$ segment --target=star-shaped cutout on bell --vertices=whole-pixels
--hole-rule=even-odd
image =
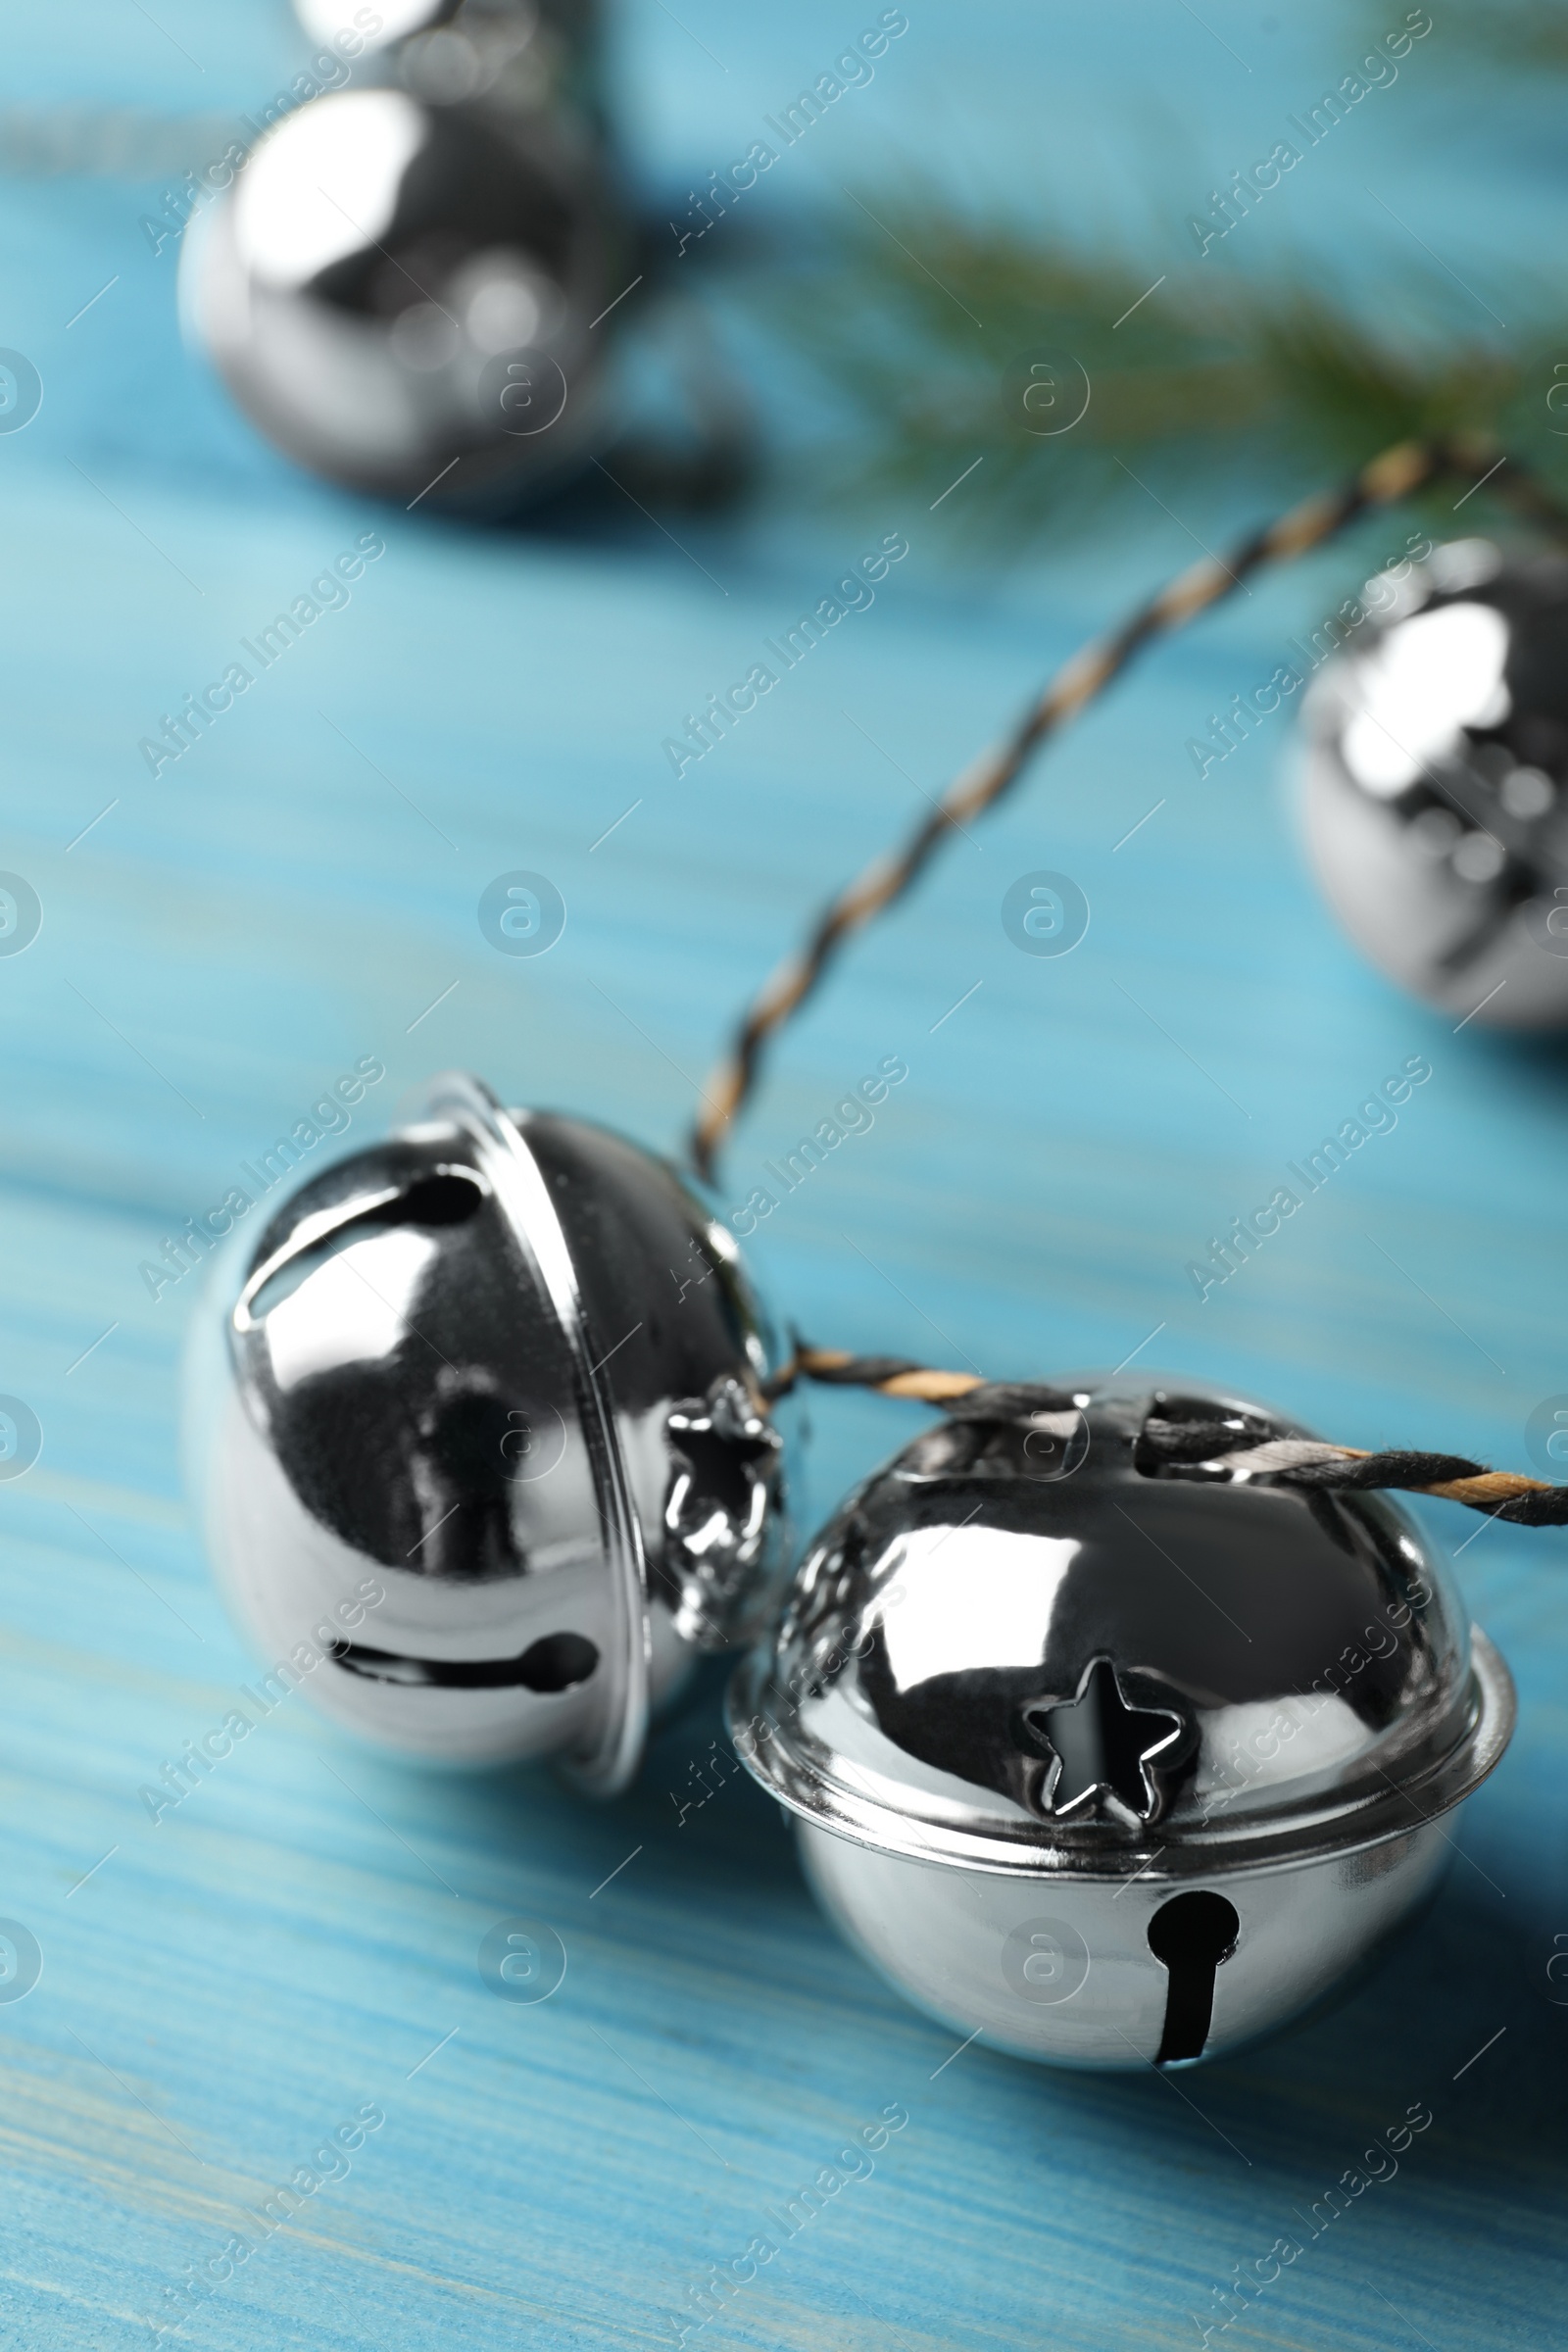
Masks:
[[[1112,1662],[1103,1656],[1094,1659],[1084,1673],[1076,1698],[1027,1710],[1029,1726],[1056,1756],[1044,1792],[1052,1812],[1059,1817],[1083,1808],[1087,1813],[1097,1795],[1112,1796],[1142,1823],[1152,1820],[1161,1800],[1150,1770],[1183,1742],[1184,1719],[1173,1709],[1134,1706],[1127,1701]]]

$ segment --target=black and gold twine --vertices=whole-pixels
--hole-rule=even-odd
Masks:
[[[944,843],[1003,798],[1038,751],[1123,674],[1140,652],[1219,603],[1258,570],[1295,560],[1322,545],[1365,513],[1396,503],[1445,477],[1478,484],[1498,474],[1498,490],[1522,512],[1561,536],[1568,535],[1568,514],[1544,486],[1488,439],[1463,437],[1401,443],[1385,451],[1336,491],[1312,497],[1241,542],[1226,559],[1204,558],[1137,609],[1114,632],[1084,647],[1059,670],[1004,742],[984,752],[961,772],[899,853],[878,858],[829,904],[808,938],[771,976],[740,1024],[731,1049],[709,1074],[688,1147],[691,1162],[705,1179],[712,1179],[718,1151],[757,1084],[764,1049],[813,993],[845,941],[906,895]]]
[[[1393,1489],[1435,1495],[1512,1523],[1536,1527],[1568,1525],[1568,1489],[1510,1472],[1493,1471],[1467,1457],[1413,1449],[1365,1450],[1310,1441],[1279,1440],[1239,1420],[1164,1416],[1157,1408],[1145,1421],[1135,1451],[1135,1466],[1152,1476],[1177,1468],[1208,1467],[1265,1475],[1306,1490],[1344,1492]],[[911,1359],[858,1356],[802,1345],[770,1388],[775,1398],[804,1378],[823,1385],[860,1387],[886,1396],[936,1405],[953,1419],[1027,1424],[1034,1413],[1057,1414],[1074,1403],[1066,1393],[1043,1384],[990,1382],[982,1375],[925,1366]]]
[[[1568,512],[1529,471],[1482,437],[1461,437],[1398,443],[1374,459],[1339,489],[1304,501],[1232,549],[1229,559],[1204,558],[1134,611],[1119,628],[1080,649],[1055,675],[1004,743],[985,751],[956,777],[900,853],[879,858],[830,903],[805,944],[767,981],[706,1083],[688,1152],[697,1171],[711,1181],[719,1149],[755,1088],[766,1046],[814,992],[844,943],[908,893],[946,840],[994,806],[1016,783],[1033,755],[1120,677],[1143,649],[1223,601],[1251,574],[1319,548],[1364,514],[1396,503],[1445,478],[1480,485],[1505,473],[1497,488],[1515,509],[1561,540],[1568,537]],[[1135,1450],[1138,1466],[1152,1475],[1180,1467],[1253,1472],[1319,1493],[1392,1489],[1432,1494],[1518,1525],[1568,1525],[1568,1489],[1453,1455],[1420,1450],[1368,1451],[1312,1441],[1277,1440],[1234,1422],[1166,1419],[1155,1409],[1146,1420]],[[1023,1420],[1072,1403],[1061,1392],[1037,1384],[1003,1384],[907,1360],[800,1346],[769,1391],[776,1398],[803,1378],[927,1403],[962,1420]]]

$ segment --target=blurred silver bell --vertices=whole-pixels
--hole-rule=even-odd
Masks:
[[[1051,1410],[952,1422],[917,1439],[852,1496],[799,1568],[775,1636],[734,1678],[730,1727],[753,1775],[795,1814],[804,1866],[828,1914],[894,1984],[957,2034],[1054,2065],[1121,2069],[1223,2055],[1298,2014],[1341,1981],[1431,1892],[1452,1849],[1442,1820],[1496,1764],[1512,1729],[1515,1701],[1505,1666],[1464,1615],[1446,1571],[1407,1514],[1378,1494],[1315,1494],[1209,1464],[1170,1470],[1140,1440],[1153,1406],[1177,1420],[1230,1421],[1226,1448],[1305,1433],[1232,1394],[1093,1374],[1066,1380]]]
[[[1514,564],[1485,541],[1441,546],[1395,590],[1377,581],[1383,616],[1369,618],[1317,674],[1304,704],[1307,750],[1303,809],[1308,849],[1331,904],[1353,940],[1392,978],[1444,1009],[1504,1028],[1537,1029],[1568,1024],[1568,560],[1555,556]]]
[[[578,466],[606,435],[605,334],[590,331],[628,283],[630,243],[608,141],[590,106],[579,104],[591,12],[581,6],[535,7],[522,0],[473,0],[456,8],[415,0],[377,13],[383,26],[368,63],[356,50],[356,83],[306,103],[260,139],[233,186],[190,228],[181,267],[185,319],[253,421],[290,456],[318,472],[378,495],[500,513]],[[322,41],[345,34],[354,18],[334,0],[306,0],[300,14]]]
[[[264,1659],[280,1664],[335,1718],[407,1752],[464,1763],[553,1754],[605,1793],[621,1787],[638,1767],[651,1709],[677,1691],[700,1653],[754,1638],[772,1610],[788,1558],[781,1434],[761,1393],[778,1363],[731,1237],[665,1164],[606,1130],[546,1113],[505,1110],[478,1081],[453,1073],[434,1083],[418,1118],[300,1184],[222,1272],[192,1348],[187,1376],[187,1448],[208,1548],[232,1610]]]

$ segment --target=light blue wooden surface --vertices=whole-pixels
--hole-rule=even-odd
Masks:
[[[1,970],[6,1114],[0,1136],[0,1385],[39,1414],[43,1458],[0,1493],[0,1907],[38,1937],[42,1981],[0,2014],[0,2341],[74,2348],[147,2341],[163,2298],[365,2103],[386,2118],[304,2209],[183,2323],[199,2346],[635,2346],[674,2341],[691,2293],[889,2105],[909,2121],[705,2333],[714,2348],[1197,2344],[1214,2282],[1266,2251],[1413,2101],[1436,2122],[1231,2331],[1239,2345],[1538,2347],[1560,2338],[1567,2012],[1545,1998],[1553,1935],[1568,1935],[1568,1544],[1427,1509],[1522,1691],[1516,1746],[1467,1814],[1441,1905],[1399,1960],[1325,2023],[1181,2082],[1067,2080],[952,2045],[875,1982],[818,1920],[768,1804],[741,1777],[678,1820],[718,1731],[715,1695],[662,1735],[628,1799],[587,1811],[541,1773],[447,1778],[375,1759],[291,1702],[156,1829],[136,1789],[224,1713],[250,1667],[220,1612],[178,1495],[174,1370],[195,1278],[150,1298],[137,1263],[362,1054],[388,1063],[355,1133],[443,1062],[672,1145],[724,1025],[825,889],[912,817],[934,790],[1081,636],[1193,551],[1155,509],[1110,542],[1020,571],[959,570],[924,512],[675,527],[701,567],[633,516],[504,540],[376,512],[296,478],[249,436],[176,341],[171,262],[137,240],[145,190],[69,178],[0,186],[1,335],[42,369],[44,412],[0,448],[6,538],[0,858],[41,893],[43,933]],[[1317,904],[1292,843],[1287,722],[1197,785],[1182,742],[1356,576],[1348,553],[1267,585],[1154,658],[842,971],[785,1047],[727,1164],[731,1197],[884,1054],[907,1058],[909,1081],[767,1225],[758,1256],[780,1300],[816,1337],[1029,1375],[1130,1353],[1236,1380],[1352,1443],[1430,1442],[1523,1466],[1527,1413],[1568,1382],[1562,1209],[1568,1069],[1561,1053],[1458,1035],[1365,971]],[[778,199],[782,217],[851,174],[920,158],[1018,204],[1054,184],[1082,233],[1133,221],[1159,270],[1183,209],[1339,62],[1335,19],[1298,35],[1253,7],[955,8],[930,7]],[[1359,186],[1374,181],[1495,299],[1489,250],[1555,251],[1562,191],[1533,105],[1490,122],[1419,86],[1420,55],[1263,235],[1371,273]],[[8,23],[8,101],[222,110],[270,93],[293,55],[281,9],[72,4]],[[649,187],[684,186],[860,26],[823,0],[758,20],[716,0],[637,1],[623,49]],[[912,555],[725,746],[674,784],[659,741],[886,529]],[[1408,1054],[1434,1079],[1239,1278],[1199,1304],[1183,1262]],[[153,782],[136,740],[366,528],[388,553],[200,746]],[[1085,945],[1059,963],[1017,956],[998,921],[1006,883],[1041,864],[1072,872],[1095,910]],[[570,907],[561,947],[536,963],[494,956],[474,921],[482,885],[519,864],[549,872]],[[514,1912],[552,1921],[570,1954],[561,1992],[540,2008],[491,1999],[474,1968],[480,1936]],[[901,1408],[831,1397],[815,1406],[817,1508],[917,1423]]]

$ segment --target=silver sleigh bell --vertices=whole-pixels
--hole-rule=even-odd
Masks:
[[[591,328],[626,286],[631,236],[595,93],[594,8],[581,0],[381,0],[370,10],[341,0],[299,0],[299,14],[326,57],[341,58],[346,84],[303,105],[261,137],[234,184],[192,227],[181,268],[184,315],[240,405],[276,445],[308,467],[371,493],[478,513],[504,512],[579,466],[606,436],[605,346],[619,320],[596,337]]]
[[[1431,1892],[1451,1850],[1442,1820],[1496,1764],[1512,1729],[1515,1702],[1505,1665],[1464,1615],[1446,1568],[1407,1515],[1380,1494],[1308,1493],[1264,1474],[1150,1458],[1144,1425],[1152,1411],[1230,1424],[1233,1446],[1306,1434],[1231,1394],[1092,1375],[1066,1381],[1052,1409],[954,1421],[919,1438],[852,1495],[798,1569],[778,1629],[732,1683],[731,1731],[752,1774],[795,1815],[805,1869],[828,1914],[892,1984],[950,2029],[1026,2058],[1077,2068],[1122,2069],[1222,2056],[1304,2011],[1367,1957]]]
[[[1309,854],[1338,917],[1369,957],[1401,985],[1446,1009],[1502,1028],[1539,1029],[1568,1024],[1568,560],[1557,555],[1511,563],[1487,541],[1471,540],[1439,547],[1403,579],[1373,582],[1381,607],[1320,670],[1303,707],[1307,740],[1303,814]]]
[[[612,1793],[636,1771],[652,1709],[676,1694],[700,1655],[754,1639],[772,1611],[788,1561],[782,1437],[763,1393],[778,1366],[774,1345],[728,1234],[666,1164],[602,1128],[544,1113],[506,1110],[477,1080],[454,1074],[434,1082],[416,1120],[300,1184],[247,1249],[214,1270],[222,1287],[199,1322],[187,1374],[187,1448],[208,1548],[230,1605],[263,1658],[282,1664],[338,1720],[409,1753],[466,1764],[553,1754],[590,1788]]]

